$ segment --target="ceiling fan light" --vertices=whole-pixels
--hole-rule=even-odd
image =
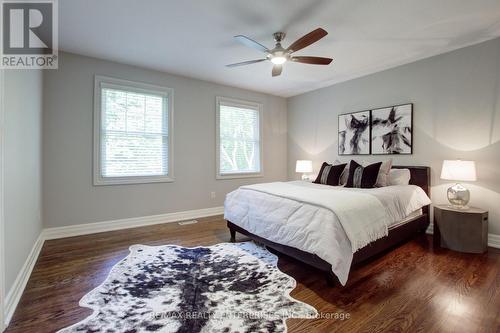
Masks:
[[[287,58],[282,56],[274,56],[276,57],[272,57],[271,60],[272,63],[278,65],[285,63],[287,60]]]

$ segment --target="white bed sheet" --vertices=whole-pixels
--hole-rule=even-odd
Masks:
[[[353,255],[351,244],[339,220],[333,211],[326,208],[307,203],[244,188],[240,188],[228,194],[225,201],[225,218],[235,224],[256,235],[277,243],[297,248],[303,251],[315,254],[332,265],[332,270],[344,286],[347,280]],[[430,200],[420,187],[412,185],[401,185],[370,189],[354,189],[309,183],[310,182],[294,181],[292,185],[335,191],[361,191],[375,196],[387,210],[387,227],[396,224],[424,206],[430,204]]]

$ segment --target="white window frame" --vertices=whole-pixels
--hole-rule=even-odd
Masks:
[[[174,117],[173,89],[161,86],[96,75],[94,82],[94,129],[93,162],[93,182],[94,186],[107,185],[137,184],[168,182],[174,182],[174,164],[173,155],[174,143],[173,139],[174,135],[173,129]],[[102,116],[101,104],[101,92],[103,86],[110,87],[114,87],[118,89],[133,92],[160,95],[166,97],[168,101],[168,175],[162,176],[137,176],[115,177],[103,177],[101,173],[101,124]]]
[[[247,101],[238,99],[217,96],[216,99],[216,179],[226,179],[249,178],[256,178],[264,176],[263,145],[263,104],[256,102]],[[258,111],[259,115],[259,154],[260,172],[244,172],[225,174],[221,174],[220,169],[220,105],[222,104],[242,108],[250,108]]]

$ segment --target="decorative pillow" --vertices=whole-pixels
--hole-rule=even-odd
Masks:
[[[375,186],[380,168],[383,162],[374,163],[365,167],[352,160],[349,166],[349,173],[347,182],[345,187],[352,188],[372,188]]]
[[[381,187],[388,186],[388,176],[391,169],[393,163],[392,159],[389,159],[389,160],[382,162],[377,178],[377,180],[375,186],[377,187]]]
[[[408,185],[411,177],[411,174],[409,169],[391,169],[388,176],[388,185]]]
[[[346,185],[349,173],[349,171],[350,161],[349,161],[343,171],[340,178],[339,185],[343,185],[342,186]]]
[[[338,186],[339,184],[340,177],[342,173],[346,166],[346,164],[332,165],[324,162],[321,167],[320,171],[314,183],[323,184],[334,186]]]

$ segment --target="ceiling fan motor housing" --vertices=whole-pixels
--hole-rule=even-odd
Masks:
[[[277,32],[273,34],[274,39],[276,43],[280,43],[285,37],[287,35],[283,32]]]

